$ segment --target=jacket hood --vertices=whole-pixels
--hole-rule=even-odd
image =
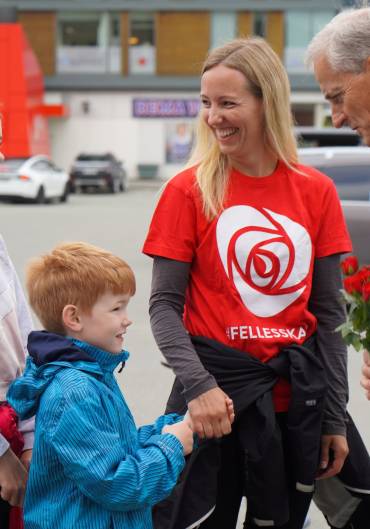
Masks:
[[[64,336],[44,331],[34,331],[29,334],[28,344],[29,356],[27,360],[24,374],[13,382],[8,391],[7,400],[22,420],[35,415],[39,405],[39,401],[42,395],[59,371],[66,368],[75,369],[87,372],[99,377],[103,377],[105,372],[113,372],[120,362],[124,363],[130,354],[125,351],[119,354],[112,354],[97,348],[89,344],[68,338]]]
[[[41,366],[55,361],[59,362],[63,361],[70,362],[81,361],[92,362],[96,361],[83,350],[75,345],[73,341],[65,336],[44,331],[34,331],[29,334],[27,347],[28,347],[29,354],[32,358],[36,366]]]

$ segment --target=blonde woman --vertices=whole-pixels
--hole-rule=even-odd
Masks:
[[[334,184],[330,179],[316,170],[298,164],[296,144],[292,129],[288,77],[278,57],[262,38],[236,39],[210,52],[201,72],[201,108],[195,149],[187,168],[168,182],[156,208],[143,251],[154,258],[150,313],[153,332],[159,347],[177,376],[168,403],[168,411],[183,411],[188,407],[194,430],[200,438],[200,446],[191,459],[185,476],[172,499],[157,508],[154,517],[156,527],[231,529],[236,526],[241,499],[245,494],[249,500],[246,527],[274,526],[295,529],[302,528],[312,495],[316,476],[328,477],[340,472],[348,451],[345,433],[347,388],[346,349],[339,335],[331,332],[344,319],[337,293],[341,281],[339,267],[340,254],[352,250]],[[235,421],[227,406],[228,396],[234,401]],[[329,381],[325,411],[323,405],[327,377]]]

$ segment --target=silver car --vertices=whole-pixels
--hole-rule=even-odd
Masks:
[[[339,194],[354,248],[353,252],[363,264],[370,264],[370,148],[361,146],[355,147],[328,147],[306,148],[299,149],[299,158],[301,163],[315,167],[333,179]]]

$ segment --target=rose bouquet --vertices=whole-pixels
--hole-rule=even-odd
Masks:
[[[346,321],[338,327],[346,343],[353,346],[358,351],[363,348],[370,351],[370,266],[366,265],[359,269],[358,261],[355,256],[351,256],[343,260],[341,264],[342,271],[345,277],[343,283],[344,289],[342,291],[347,307]]]

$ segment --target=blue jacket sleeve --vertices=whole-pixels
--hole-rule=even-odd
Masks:
[[[157,420],[152,424],[143,426],[138,429],[139,443],[142,445],[148,441],[151,436],[160,434],[164,426],[174,424],[183,420],[184,416],[176,414],[166,414],[168,415],[163,415],[157,418]]]
[[[76,483],[81,492],[92,500],[110,510],[127,511],[153,505],[167,496],[173,488],[184,465],[184,461],[182,445],[175,436],[168,434],[151,436],[144,447],[140,447],[137,437],[137,431],[127,412],[127,428],[122,428],[120,435],[102,411],[102,404],[98,395],[90,392],[83,392],[74,403],[64,401],[64,408],[61,414],[59,405],[59,417],[49,439],[64,469],[65,475]]]

